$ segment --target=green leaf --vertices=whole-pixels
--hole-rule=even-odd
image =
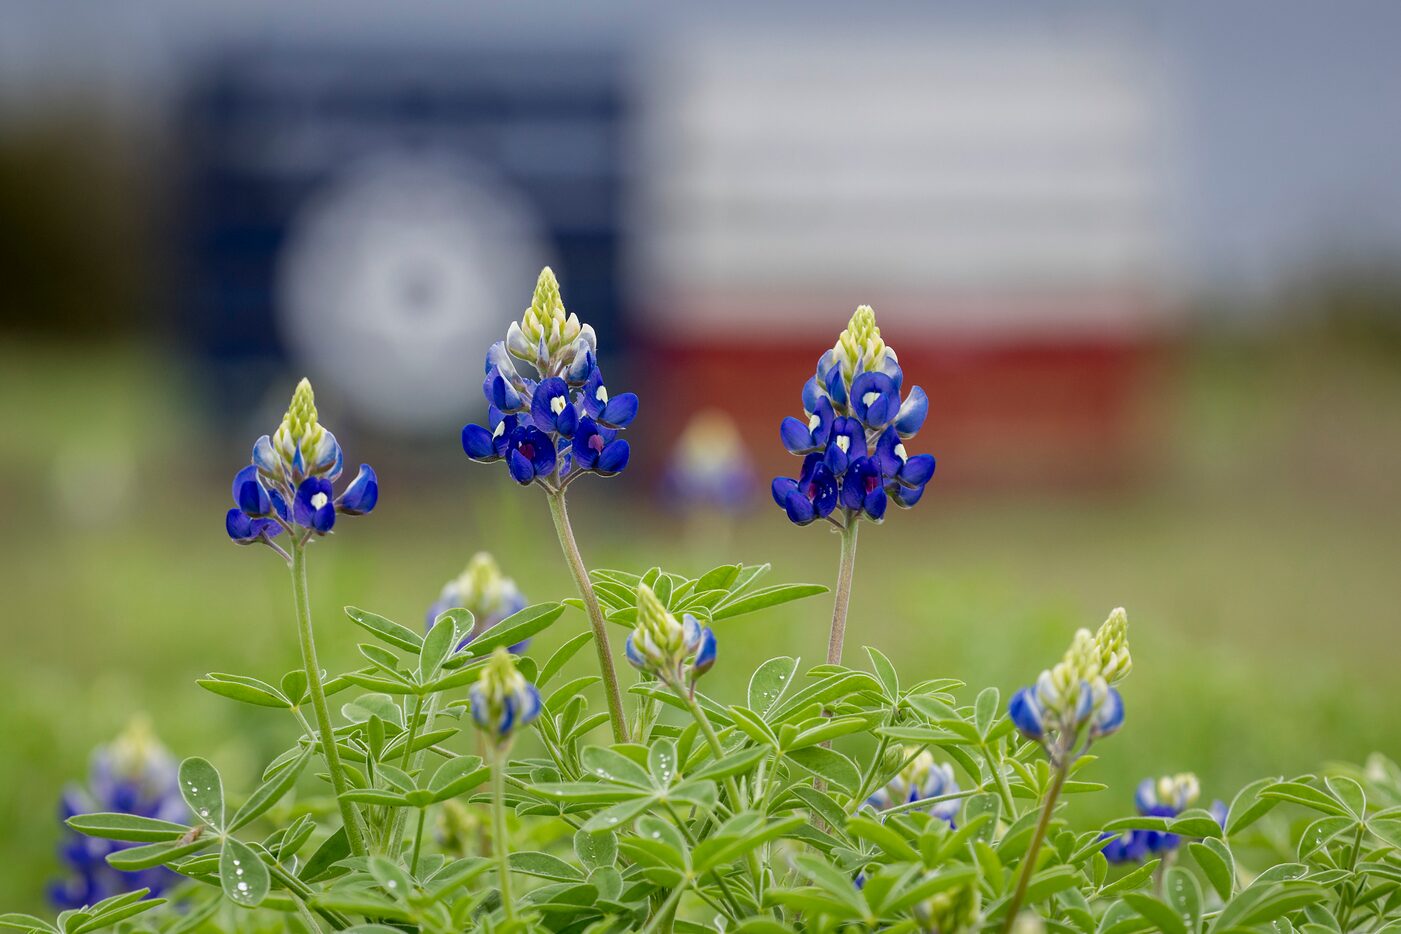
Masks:
[[[57,934],[57,929],[47,922],[32,915],[11,912],[11,913],[0,914],[0,928],[8,928],[23,931],[42,931],[51,934]]]
[[[127,872],[138,871],[169,863],[203,849],[216,839],[212,836],[204,836],[192,842],[184,842],[184,838],[170,841],[149,844],[117,850],[107,856],[107,861],[113,868]]]
[[[651,777],[641,766],[615,750],[604,747],[588,746],[580,753],[580,763],[585,773],[613,782],[631,786],[642,789],[649,789],[655,787]]]
[[[783,656],[767,660],[756,669],[749,682],[747,694],[747,707],[762,717],[781,699],[794,678],[799,662],[798,658]]]
[[[1167,904],[1148,894],[1140,892],[1127,892],[1122,899],[1146,919],[1153,923],[1162,934],[1186,934],[1187,928],[1175,910]]]
[[[893,665],[883,653],[871,646],[864,646],[865,650],[872,663],[874,673],[884,688],[887,698],[894,700],[900,696],[898,673]]]
[[[989,687],[982,690],[977,696],[974,707],[974,724],[980,737],[986,739],[999,715],[1000,709],[1000,693],[996,687]]]
[[[176,840],[190,831],[190,827],[177,823],[123,813],[95,813],[78,815],[68,819],[65,824],[86,836],[130,842],[159,842]]]
[[[481,759],[475,756],[460,756],[446,761],[437,771],[429,783],[427,790],[431,793],[433,802],[437,803],[456,797],[481,784],[490,774],[490,768],[484,765]]]
[[[318,747],[308,745],[301,754],[293,763],[262,783],[235,813],[227,828],[229,832],[235,831],[251,822],[268,810],[290,790]]]
[[[704,591],[720,589],[728,589],[736,582],[741,570],[741,566],[737,564],[730,564],[716,567],[705,573],[698,579],[695,589],[699,591]]]
[[[1287,801],[1299,804],[1330,815],[1341,816],[1347,814],[1347,809],[1331,796],[1323,791],[1302,782],[1288,781],[1272,784],[1260,791],[1260,797]]]
[[[459,633],[465,634],[471,631],[472,614],[464,609],[457,608],[448,610],[438,616],[433,627],[429,630],[423,640],[418,657],[418,670],[420,681],[425,683],[430,681],[436,676],[445,660],[452,651],[459,639]],[[465,622],[467,628],[461,628],[460,620]]]
[[[344,871],[336,865],[351,853],[344,826],[340,827],[325,840],[312,855],[298,875],[301,880],[309,884],[316,884]]]
[[[402,728],[404,726],[402,710],[392,697],[386,694],[371,693],[362,695],[355,700],[343,705],[341,709],[342,714],[352,723],[365,723],[373,716],[377,716],[382,720]]]
[[[1152,859],[1098,890],[1097,897],[1101,899],[1106,899],[1135,889],[1149,881],[1161,860],[1157,859]]]
[[[1358,782],[1345,776],[1330,776],[1325,779],[1325,784],[1335,798],[1343,804],[1354,817],[1361,819],[1365,817],[1366,807],[1366,794]]]
[[[509,859],[512,870],[523,874],[560,882],[580,882],[586,877],[579,869],[560,858],[543,852],[533,851],[518,851],[510,854]]]
[[[656,786],[662,788],[669,787],[677,777],[679,768],[675,742],[664,738],[654,741],[648,751],[648,769]]]
[[[301,669],[293,669],[282,676],[280,688],[283,695],[295,705],[301,705],[308,697],[308,683],[305,671]]]
[[[861,780],[859,772],[851,760],[836,751],[818,746],[814,746],[787,753],[784,757],[806,770],[826,780],[848,796],[854,795]]]
[[[590,832],[581,831],[576,832],[573,839],[575,852],[582,864],[590,870],[614,866],[618,856],[618,836],[610,831]]]
[[[1275,779],[1268,778],[1255,781],[1242,788],[1232,801],[1228,811],[1228,819],[1226,825],[1226,833],[1231,836],[1248,827],[1271,810],[1279,803],[1278,799],[1260,797],[1261,790],[1274,784]]]
[[[219,862],[220,883],[226,896],[235,903],[246,908],[257,907],[266,897],[270,888],[269,872],[259,857],[249,846],[234,838],[230,837],[225,839]]]
[[[84,934],[114,925],[126,919],[152,910],[166,904],[167,900],[162,898],[143,900],[139,897],[128,901],[97,914],[88,920],[78,924],[68,926],[68,934]],[[141,896],[150,891],[142,889]]]
[[[819,585],[797,584],[776,585],[755,591],[730,602],[719,604],[712,615],[712,620],[719,621],[754,612],[758,610],[827,592],[828,588]]]
[[[581,648],[592,640],[592,631],[590,630],[573,637],[567,641],[553,653],[541,670],[536,682],[536,688],[543,689],[557,675],[564,666]]]
[[[1202,895],[1200,887],[1194,875],[1186,869],[1179,866],[1173,866],[1167,870],[1164,880],[1164,889],[1167,900],[1177,916],[1185,925],[1188,930],[1195,931],[1200,928],[1202,912]]]
[[[1188,848],[1209,882],[1223,901],[1229,900],[1234,887],[1234,862],[1229,850],[1218,840],[1208,840],[1204,842],[1190,842]]]
[[[689,774],[689,778],[695,780],[722,780],[748,771],[760,761],[770,755],[772,751],[768,747],[757,746],[743,749],[742,751],[728,753],[720,759],[708,761],[705,765]]]
[[[224,673],[212,672],[202,679],[198,679],[196,683],[212,693],[252,705],[283,709],[287,709],[292,705],[288,698],[284,697],[277,689],[257,679]]]
[[[542,603],[527,607],[508,617],[479,635],[462,651],[452,657],[449,665],[487,657],[498,647],[509,647],[534,636],[548,628],[565,612],[565,606],[560,603]]]
[[[209,761],[199,757],[191,757],[184,760],[179,767],[179,785],[184,800],[194,814],[214,828],[222,831],[224,822],[224,802],[222,780],[217,770]]]
[[[344,611],[351,621],[388,644],[411,654],[418,655],[424,638],[415,631],[377,615],[355,607],[347,606]]]

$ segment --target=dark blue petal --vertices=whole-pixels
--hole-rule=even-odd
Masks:
[[[638,396],[634,393],[623,393],[609,399],[602,411],[596,418],[600,423],[613,428],[620,428],[625,427],[632,422],[636,415],[639,403]]]
[[[808,426],[798,419],[790,416],[783,419],[780,428],[780,436],[782,444],[790,453],[798,455],[806,454],[815,449],[812,431],[809,430]]]
[[[525,457],[519,450],[511,449],[507,456],[508,469],[513,479],[522,485],[529,484],[534,479],[535,475],[531,460]]]
[[[583,385],[579,399],[586,414],[592,418],[597,419],[602,412],[607,401],[607,393],[600,370],[596,367]]]
[[[879,488],[867,494],[863,501],[862,508],[866,515],[871,519],[878,522],[883,519],[887,506],[888,498],[884,490]]]
[[[499,458],[492,433],[481,425],[469,424],[462,429],[462,446],[465,453],[474,460],[489,462]]]
[[[252,519],[243,513],[239,508],[229,509],[226,515],[226,531],[230,539],[240,543],[246,543],[256,536],[252,530]]]
[[[841,476],[845,474],[848,466],[849,460],[846,452],[842,450],[839,444],[835,440],[827,445],[824,455],[824,462],[828,469],[836,476]]]
[[[834,406],[845,406],[848,401],[847,390],[840,365],[833,365],[825,378],[825,386],[828,396],[830,396]]]
[[[588,416],[582,416],[575,431],[572,444],[573,458],[582,469],[591,469],[597,465],[599,455],[604,445],[604,441],[593,419]]]
[[[531,403],[531,416],[536,428],[544,432],[557,432],[557,416],[570,408],[570,396],[569,389],[565,381],[558,377],[551,377],[540,382],[536,388]]]
[[[783,504],[789,519],[796,524],[805,525],[813,521],[817,517],[813,502],[797,490],[793,490],[787,497]]]
[[[350,515],[363,515],[373,510],[377,503],[378,495],[377,475],[369,465],[362,464],[355,478],[338,499],[338,509]]]
[[[710,627],[704,627],[701,632],[701,638],[692,667],[693,677],[697,677],[707,672],[715,663],[717,656],[717,641],[713,631]]]
[[[282,473],[282,460],[277,454],[269,436],[265,434],[257,439],[253,448],[252,457],[252,463],[258,470],[271,478],[280,477]]]
[[[260,481],[257,468],[251,465],[239,471],[234,480],[234,499],[239,508],[250,517],[264,517],[272,513],[273,506],[270,494]]]
[[[639,669],[644,670],[647,668],[647,663],[635,647],[631,634],[627,639],[625,645],[625,656],[630,664]]]
[[[894,426],[902,438],[912,437],[922,426],[927,418],[928,410],[928,399],[924,390],[918,386],[914,386],[901,406],[894,422]]]
[[[334,506],[328,503],[327,505],[315,510],[311,517],[310,527],[319,534],[325,534],[331,531],[336,519],[336,511]]]
[[[571,438],[577,429],[579,416],[577,408],[571,404],[566,407],[556,420],[556,429],[563,438]]]
[[[332,501],[332,487],[330,481],[320,477],[308,477],[299,484],[293,503],[293,517],[298,525],[324,532],[329,529],[329,524],[321,513],[328,510],[330,516],[330,523],[334,523],[334,507]]]
[[[776,504],[781,507],[785,506],[788,496],[798,491],[798,483],[794,479],[783,477],[773,478],[771,485],[771,494]]]
[[[1044,723],[1038,702],[1029,688],[1024,688],[1017,691],[1010,700],[1008,706],[1008,715],[1016,728],[1027,738],[1039,741],[1044,735]]]
[[[923,487],[932,477],[936,468],[936,461],[933,455],[921,454],[907,459],[898,474],[898,478],[902,484],[912,487]]]
[[[810,377],[803,386],[802,395],[802,402],[805,413],[814,413],[822,399],[827,398],[821,394],[817,377]]]
[[[620,439],[607,443],[599,455],[596,467],[599,473],[609,475],[621,472],[627,465],[630,454],[629,443],[625,440]]]
[[[895,484],[891,494],[898,506],[908,509],[917,504],[922,497],[925,490],[924,486],[910,488]]]

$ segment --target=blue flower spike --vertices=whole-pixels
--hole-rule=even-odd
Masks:
[[[61,820],[88,813],[115,812],[183,824],[191,818],[178,786],[178,764],[143,721],[136,721],[114,740],[94,751],[87,786],[66,789],[61,799],[60,816]],[[164,866],[129,872],[117,870],[106,862],[110,854],[137,845],[81,835],[68,830],[58,852],[68,875],[49,886],[50,899],[59,909],[75,909],[143,888],[151,889],[148,897],[158,897],[181,882],[183,878]]]
[[[597,363],[596,337],[592,328],[565,310],[555,275],[547,266],[540,274],[530,305],[518,322],[511,323],[505,340],[492,345],[486,355],[483,393],[490,407],[487,426],[469,424],[462,429],[462,448],[469,458],[483,464],[505,459],[510,476],[522,485],[540,484],[550,491],[561,491],[584,473],[610,477],[626,469],[630,446],[616,435],[634,420],[640,400],[631,392],[610,396]],[[534,379],[521,374],[533,369]]]
[[[273,435],[263,435],[255,442],[249,465],[236,472],[232,489],[235,507],[226,513],[226,533],[237,544],[267,544],[286,558],[288,553],[272,540],[286,531],[297,546],[332,532],[338,515],[361,516],[373,511],[380,495],[377,476],[371,467],[362,463],[356,476],[337,497],[333,489],[344,468],[343,452],[334,435],[320,424],[311,383],[304,378],[297,386],[283,420]]]
[[[1134,798],[1135,807],[1139,815],[1149,817],[1176,818],[1197,802],[1200,796],[1200,785],[1195,773],[1186,772],[1155,778],[1145,778],[1137,787]],[[1109,841],[1101,851],[1111,863],[1141,862],[1148,856],[1175,851],[1181,844],[1181,835],[1160,831],[1140,829],[1126,832],[1118,835],[1106,834],[1101,838]],[[1224,804],[1216,800],[1210,809],[1220,824],[1224,819]]]
[[[505,576],[492,555],[486,552],[478,552],[471,559],[462,573],[445,584],[436,600],[428,609],[425,622],[425,631],[431,630],[441,616],[450,609],[466,609],[473,614],[473,625],[456,647],[459,651],[484,632],[525,607],[526,601],[513,579]],[[511,654],[520,655],[528,645],[528,640],[509,647]]]
[[[866,806],[878,812],[882,812],[892,807],[954,795],[960,791],[951,766],[946,763],[937,763],[929,750],[901,749],[899,754],[904,765],[887,784],[876,790],[866,801]],[[941,801],[932,801],[925,811],[953,826],[962,804],[961,797]]]
[[[843,530],[861,519],[881,523],[890,502],[907,509],[918,503],[934,472],[935,460],[931,454],[910,455],[903,444],[922,427],[928,412],[928,395],[916,385],[902,398],[903,375],[895,351],[883,342],[872,308],[860,306],[834,346],[819,358],[814,376],[807,381],[802,392],[805,418],[786,417],[780,426],[780,440],[787,451],[805,458],[800,479],[777,478],[772,486],[775,501],[795,524],[806,525],[820,518]],[[839,492],[839,502],[826,509],[828,486]],[[810,461],[814,453],[820,454],[826,471],[820,474]]]
[[[527,726],[537,718],[543,706],[538,689],[517,670],[513,657],[504,647],[498,647],[469,691],[471,712],[474,723],[493,744],[500,748],[510,743],[515,733]]]
[[[626,656],[630,664],[657,677],[675,691],[694,694],[695,680],[712,668],[717,658],[717,642],[713,631],[691,614],[685,614],[678,622],[647,584],[639,584],[637,591],[637,624],[626,644]]]
[[[1077,631],[1069,649],[1058,664],[1042,672],[1034,685],[1015,691],[1008,704],[1007,714],[1013,725],[1024,738],[1041,746],[1052,763],[1058,765],[1067,764],[1095,741],[1117,732],[1124,722],[1124,703],[1116,685],[1133,670],[1127,636],[1128,617],[1122,608],[1116,608],[1093,635],[1086,628]]]

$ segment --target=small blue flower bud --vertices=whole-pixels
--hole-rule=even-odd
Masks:
[[[918,386],[914,386],[900,408],[893,423],[900,436],[907,439],[913,437],[923,425],[927,417],[928,411],[928,398],[924,390]]]
[[[1045,733],[1044,719],[1033,690],[1029,688],[1022,688],[1013,695],[1008,704],[1008,715],[1014,725],[1022,735],[1031,740],[1039,742],[1044,739]]]
[[[372,468],[366,464],[362,464],[355,478],[336,500],[336,508],[341,512],[348,515],[357,516],[366,514],[373,510],[378,501],[378,489],[377,476]]]
[[[525,599],[512,579],[504,575],[493,557],[488,552],[479,552],[473,556],[462,573],[443,586],[438,599],[427,610],[425,629],[431,630],[439,617],[450,609],[461,608],[472,612],[474,621],[473,626],[458,645],[459,650],[487,630],[525,607]],[[528,645],[529,639],[508,648],[512,654],[521,655]]]
[[[520,674],[509,652],[504,648],[498,647],[484,668],[478,680],[470,689],[471,713],[475,724],[498,744],[509,740],[515,732],[527,726],[539,715],[542,705],[538,689]]]

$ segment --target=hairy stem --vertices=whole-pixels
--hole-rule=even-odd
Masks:
[[[590,620],[615,742],[628,743],[628,731],[605,621],[574,536],[566,508],[564,492],[551,490],[547,497],[561,546]]]
[[[292,573],[294,601],[298,618],[298,628],[301,654],[319,732],[322,750],[343,820],[350,849],[353,855],[362,856],[366,854],[365,840],[359,814],[353,803],[343,798],[349,788],[340,759],[329,714],[319,663],[317,657],[308,594],[304,544],[297,543],[294,538],[292,550]]]
[[[853,514],[841,530],[841,553],[828,646],[827,664],[841,664],[855,562],[859,519]]]
[[[492,813],[494,850],[498,861],[499,887],[500,898],[507,921],[515,921],[515,910],[511,889],[509,858],[510,850],[507,838],[506,809],[504,800],[507,751],[502,745],[496,751],[492,768]]]
[[[1034,872],[1038,855],[1046,836],[1055,807],[1068,773],[1068,757],[1062,757],[1063,761],[1056,765],[1053,780],[1042,807],[1042,811],[1023,861],[1014,893],[1010,902],[1002,927],[1003,934],[1010,931],[1021,908],[1032,876]]]

